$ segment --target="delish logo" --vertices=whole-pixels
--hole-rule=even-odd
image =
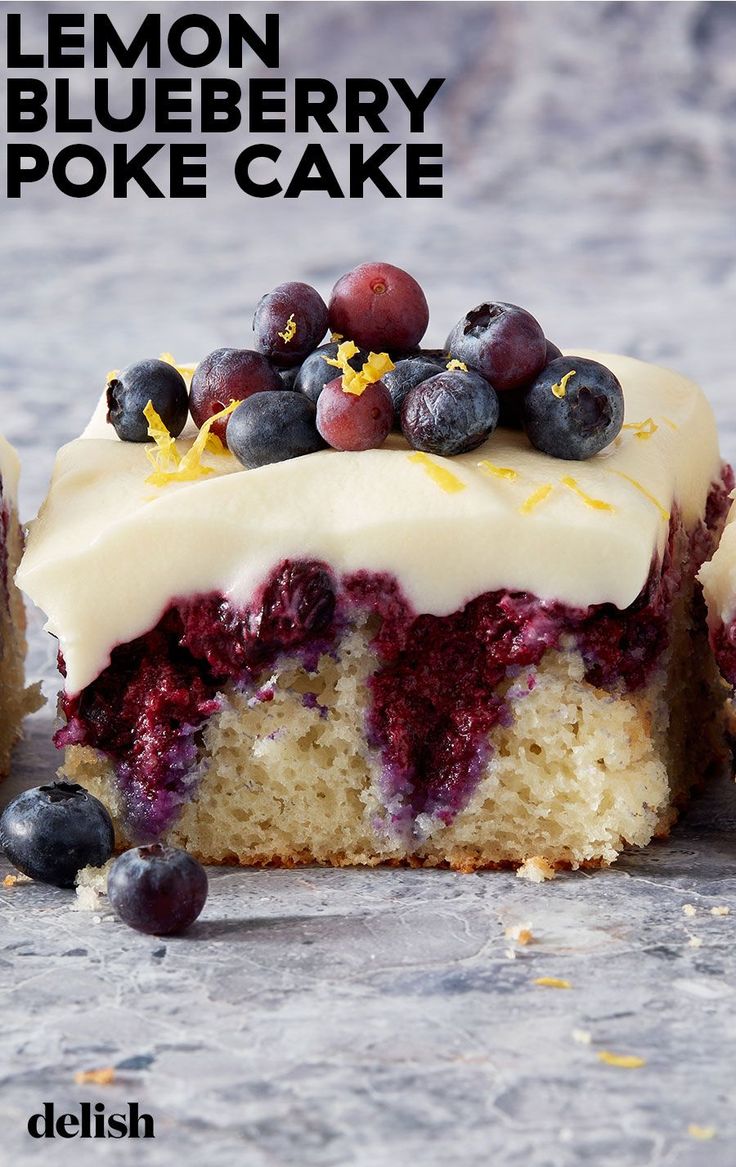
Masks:
[[[42,1111],[34,1114],[28,1120],[27,1128],[30,1135],[36,1139],[60,1137],[64,1139],[77,1138],[155,1138],[154,1121],[151,1115],[140,1112],[138,1102],[127,1103],[127,1114],[118,1112],[107,1115],[104,1103],[100,1102],[93,1104],[85,1102],[79,1104],[79,1114],[67,1113],[56,1115],[54,1102],[44,1102]]]

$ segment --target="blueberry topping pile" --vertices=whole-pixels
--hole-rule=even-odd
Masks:
[[[208,887],[207,875],[202,865],[185,851],[157,843],[130,849],[118,857],[112,866],[108,879],[108,895],[111,905],[119,917],[131,927],[141,932],[156,935],[171,935],[182,931],[194,922],[202,911],[207,897]]]
[[[621,385],[611,371],[593,360],[563,356],[531,313],[513,303],[485,301],[472,309],[451,330],[444,349],[420,348],[429,322],[429,308],[422,288],[410,274],[388,263],[363,263],[337,280],[327,305],[316,289],[300,281],[283,282],[260,299],[253,318],[254,348],[219,348],[204,358],[193,373],[188,399],[185,381],[175,367],[162,361],[139,361],[108,381],[108,420],[124,441],[160,440],[181,434],[188,410],[198,429],[210,429],[249,470],[323,450],[362,451],[381,447],[392,429],[400,430],[410,447],[429,454],[452,456],[478,448],[500,426],[525,431],[533,447],[552,457],[574,460],[589,459],[613,441],[624,423]],[[208,436],[204,431],[198,449],[215,449]],[[150,402],[164,427],[151,420]]]
[[[0,843],[8,858],[21,872],[38,881],[62,887],[72,887],[79,871],[87,865],[102,866],[112,855],[114,843],[114,828],[106,808],[79,785],[67,782],[59,782],[24,791],[7,805],[0,819]]]

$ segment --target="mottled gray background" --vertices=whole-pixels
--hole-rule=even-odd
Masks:
[[[725,783],[692,811],[670,840],[601,873],[569,875],[536,889],[505,873],[470,876],[424,872],[217,872],[203,919],[187,938],[162,943],[68,910],[68,894],[31,885],[3,890],[2,1162],[293,1164],[375,1167],[419,1159],[428,1166],[482,1160],[523,1167],[733,1167],[735,1130],[734,916],[710,916],[709,907],[736,904],[734,795]],[[408,268],[424,283],[432,310],[429,339],[439,343],[467,308],[487,296],[524,303],[559,344],[617,350],[678,367],[702,381],[719,416],[725,454],[736,456],[732,374],[736,286],[736,4],[684,3],[240,4],[257,21],[266,10],[282,12],[282,76],[448,77],[429,118],[426,139],[446,145],[445,197],[441,200],[250,200],[240,193],[230,173],[243,133],[211,141],[207,201],[63,199],[48,181],[3,204],[0,294],[0,427],[24,455],[23,516],[30,519],[44,492],[55,449],[83,426],[108,369],[166,349],[193,360],[217,346],[249,344],[251,310],[262,291],[287,278],[308,279],[326,295],[336,277],[363,259],[383,258]],[[157,1117],[157,1140],[142,1156],[135,1143],[33,1144],[24,1132],[27,1116],[48,1098],[65,1109],[80,1099],[138,1100]],[[32,719],[11,788],[47,776],[53,768],[48,711]],[[53,652],[34,616],[29,671],[53,692]],[[30,48],[40,48],[47,4],[3,5],[22,12]],[[504,927],[530,920],[539,942],[509,959]],[[119,1085],[75,1087],[76,1069],[117,1065]],[[599,1048],[641,1055],[647,1066],[629,1071],[598,1063]],[[110,4],[120,33],[137,25],[148,5]],[[92,73],[73,78],[80,114],[89,98]],[[569,992],[535,987],[535,976],[569,978]],[[708,1143],[687,1134],[689,1123],[716,1128]],[[203,6],[159,5],[166,20]],[[327,145],[338,159],[346,141],[336,134]],[[574,1028],[590,1032],[591,1046],[573,1041]],[[229,6],[209,3],[207,14],[223,17]],[[399,117],[390,140],[406,137]]]

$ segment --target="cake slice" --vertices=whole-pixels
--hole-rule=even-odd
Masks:
[[[360,454],[327,450],[246,471],[229,452],[203,455],[207,476],[150,480],[149,446],[119,441],[101,406],[83,436],[60,450],[48,497],[32,529],[18,581],[45,613],[60,644],[63,772],[102,799],[114,815],[120,843],[162,838],[211,863],[447,864],[465,870],[541,859],[553,867],[607,864],[624,848],[666,833],[686,795],[723,759],[722,688],[707,641],[705,610],[696,574],[717,544],[733,476],[720,460],[713,413],[698,386],[681,376],[627,357],[583,352],[612,369],[624,388],[625,426],[611,446],[585,461],[565,462],[534,450],[523,433],[500,428],[479,448],[450,459],[411,450],[401,436]],[[191,450],[197,432],[190,425],[176,444],[180,456]]]
[[[9,771],[11,751],[20,734],[22,718],[35,706],[35,695],[24,687],[24,663],[26,650],[25,631],[25,614],[21,596],[13,581],[22,552],[22,532],[18,521],[17,496],[19,461],[12,447],[0,436],[0,778],[6,777]]]

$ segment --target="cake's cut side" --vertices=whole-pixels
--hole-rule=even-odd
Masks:
[[[140,642],[114,651],[111,665],[87,691],[62,703],[69,721],[57,740],[69,746],[65,772],[112,806],[123,841],[162,836],[207,861],[246,863],[373,863],[397,861],[468,869],[521,862],[538,855],[557,866],[610,863],[626,844],[640,845],[667,831],[689,789],[723,760],[722,689],[707,644],[704,610],[694,572],[717,537],[726,489],[721,483],[712,490],[708,521],[687,531],[675,513],[663,561],[654,564],[643,593],[627,611],[606,604],[580,610],[517,593],[488,592],[447,617],[416,616],[393,579],[361,572],[338,582],[325,564],[286,563],[265,583],[252,609],[237,612],[220,595],[180,603]]]
[[[26,622],[22,598],[13,581],[23,550],[23,535],[18,521],[17,502],[18,460],[13,449],[0,437],[0,778],[6,777],[9,771],[12,748],[20,736],[23,717],[38,705],[36,689],[26,689],[24,679],[24,665],[26,650],[25,630]]]

